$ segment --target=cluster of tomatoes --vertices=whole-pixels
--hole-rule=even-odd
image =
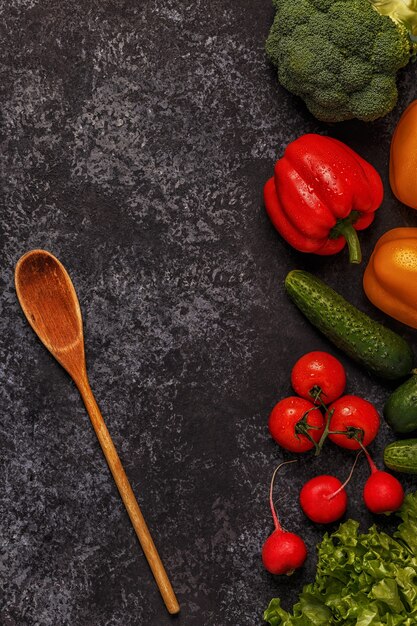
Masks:
[[[325,436],[339,446],[353,450],[357,450],[370,444],[377,434],[380,424],[379,414],[370,402],[354,395],[343,395],[346,385],[346,375],[343,365],[331,354],[324,352],[311,352],[298,359],[291,372],[291,383],[294,390],[298,395],[285,398],[276,404],[271,413],[268,426],[272,437],[281,447],[292,452],[305,452],[323,444]]]
[[[338,446],[364,453],[368,461],[371,473],[364,486],[363,497],[366,506],[372,513],[387,513],[397,510],[402,504],[405,495],[402,486],[394,476],[377,468],[366,447],[375,439],[380,426],[380,417],[375,407],[368,401],[353,395],[343,395],[346,385],[346,375],[343,365],[331,354],[316,351],[306,354],[297,361],[291,372],[291,385],[298,395],[285,398],[275,405],[269,418],[269,430],[274,440],[283,448],[292,452],[300,453],[315,449],[317,455],[327,437]],[[302,488],[299,497],[302,510],[313,521],[319,523],[330,523],[339,519],[346,511],[348,498],[345,488],[353,473],[356,461],[347,479],[343,484],[336,476],[322,475],[310,479]],[[282,463],[274,472],[270,487],[270,504],[275,530],[265,542],[262,551],[263,564],[273,574],[289,574],[304,563],[308,551],[301,537],[283,529],[278,519],[273,500],[273,487],[276,474]]]

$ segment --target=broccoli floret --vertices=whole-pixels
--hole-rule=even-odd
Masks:
[[[377,11],[369,0],[272,0],[277,12],[266,43],[266,51],[272,63],[277,67],[279,82],[291,92],[303,98],[311,112],[321,121],[334,122],[356,118],[367,121],[374,120],[387,114],[395,106],[398,96],[396,81],[396,72],[405,66],[416,52],[417,46],[410,38],[407,28],[390,17]]]

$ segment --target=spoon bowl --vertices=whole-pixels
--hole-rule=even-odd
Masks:
[[[70,277],[61,262],[51,254],[43,250],[34,250],[25,254],[17,263],[15,274],[15,282],[18,299],[29,323],[44,345],[70,374],[72,377],[86,373],[85,362],[82,317],[78,299]],[[82,365],[81,372],[76,370]]]

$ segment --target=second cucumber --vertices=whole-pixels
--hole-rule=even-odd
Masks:
[[[396,433],[408,433],[417,430],[417,371],[414,369],[413,376],[404,383],[393,392],[388,399],[384,407],[384,416],[387,422]]]
[[[310,322],[340,349],[371,372],[385,379],[392,380],[402,378],[411,372],[413,365],[413,354],[410,346],[402,337],[372,319],[367,315],[360,311],[322,281],[308,272],[299,270],[293,270],[286,276],[285,287],[289,296]]]
[[[407,439],[393,442],[387,446],[384,451],[384,462],[387,467],[395,471],[413,474],[417,474],[417,439]]]

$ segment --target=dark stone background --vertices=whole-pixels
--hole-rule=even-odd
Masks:
[[[167,625],[254,626],[272,595],[282,595],[288,607],[304,583],[314,575],[314,546],[324,531],[305,521],[297,506],[297,492],[305,478],[324,469],[345,477],[353,457],[329,446],[320,461],[305,457],[277,482],[277,503],[286,526],[303,534],[311,551],[306,567],[291,579],[275,580],[262,569],[259,549],[272,528],[266,497],[272,469],[284,456],[269,438],[265,423],[275,401],[290,393],[289,370],[297,357],[308,350],[330,348],[289,302],[283,291],[283,278],[294,266],[311,269],[380,321],[385,318],[366,301],[360,285],[364,267],[348,267],[345,252],[332,259],[303,256],[290,249],[271,227],[262,205],[262,186],[286,144],[304,132],[327,133],[346,141],[377,167],[385,181],[386,197],[374,226],[360,236],[366,261],[378,236],[391,227],[417,224],[415,212],[400,205],[391,195],[387,175],[389,141],[401,111],[416,95],[416,66],[400,75],[401,103],[391,115],[373,124],[353,122],[329,127],[313,119],[300,101],[279,88],[262,49],[274,13],[268,1],[134,0],[1,0],[2,125],[1,354],[1,579],[0,626],[160,626]],[[44,247],[59,257],[68,269],[79,294],[85,322],[86,346],[91,382],[182,605],[181,616],[173,620],[166,613],[73,384],[31,332],[16,301],[12,272],[20,255],[34,247]],[[389,389],[344,358],[349,377],[349,391],[364,395],[381,409]],[[351,485],[349,514],[361,519],[365,528],[372,520],[361,505],[361,490],[367,471],[364,460]],[[379,463],[383,446],[392,436],[385,427],[372,449]],[[389,321],[417,347],[414,331]]]

